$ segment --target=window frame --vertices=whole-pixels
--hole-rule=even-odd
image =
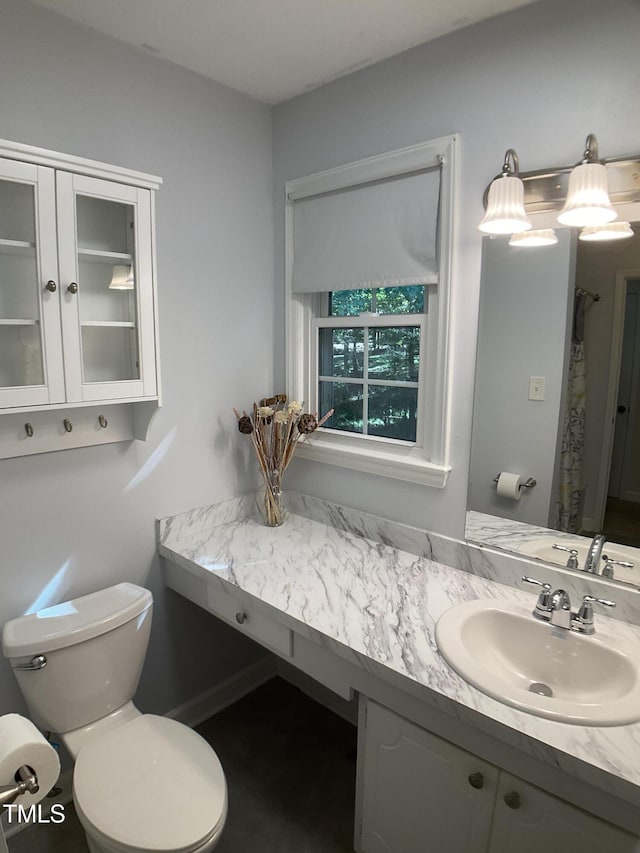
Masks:
[[[420,393],[428,382],[423,379],[423,373],[427,368],[428,315],[424,313],[400,314],[379,314],[363,313],[358,315],[343,316],[315,317],[312,321],[314,339],[311,348],[311,375],[316,377],[315,386],[311,388],[307,402],[311,411],[319,411],[319,381],[327,381],[348,384],[361,385],[363,389],[363,414],[368,411],[367,390],[372,385],[385,386],[416,387],[418,391],[418,401],[416,417],[416,442],[377,436],[384,440],[407,446],[424,446],[425,419],[425,393]],[[367,329],[378,328],[398,328],[415,327],[420,328],[420,343],[418,377],[418,381],[380,379],[368,376],[365,369],[362,377],[328,376],[321,375],[319,365],[320,329],[355,328]],[[369,433],[358,433],[329,428],[322,431],[333,434],[338,432],[365,438]],[[369,346],[365,336],[365,352]],[[365,367],[368,360],[365,356]]]
[[[418,393],[419,423],[416,443],[375,436],[321,428],[315,432],[311,441],[300,442],[296,455],[312,460],[444,489],[451,467],[449,463],[450,429],[450,367],[449,312],[451,288],[458,135],[449,136],[368,158],[286,182],[285,187],[285,304],[286,388],[290,398],[306,401],[311,411],[317,410],[318,325],[372,326],[397,326],[422,324],[420,372]],[[440,219],[438,238],[439,280],[437,285],[425,284],[425,298],[429,300],[426,314],[357,315],[352,317],[326,317],[327,293],[293,294],[293,217],[295,200],[321,193],[431,168],[441,164]]]

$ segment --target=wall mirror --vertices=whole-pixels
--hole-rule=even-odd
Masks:
[[[616,204],[619,219],[630,221],[634,236],[612,242],[588,242],[578,239],[578,230],[559,227],[554,213],[531,215],[534,228],[555,227],[558,243],[534,248],[509,246],[509,237],[484,237],[483,242],[480,312],[466,534],[466,539],[563,566],[574,557],[581,571],[593,534],[602,533],[607,537],[599,572],[614,580],[640,586],[640,205]],[[494,482],[501,471],[536,481],[533,487],[519,488],[510,477]]]

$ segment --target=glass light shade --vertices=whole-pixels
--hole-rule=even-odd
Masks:
[[[135,285],[133,273],[133,267],[130,265],[122,265],[118,264],[113,266],[112,280],[109,285],[109,289],[124,290],[133,290]]]
[[[538,230],[532,230],[518,233],[513,235],[509,241],[509,245],[520,247],[537,247],[553,245],[558,242],[558,237],[553,229],[542,229]]]
[[[615,219],[617,215],[611,204],[608,194],[608,180],[606,168],[602,163],[584,163],[575,167],[570,175],[566,202],[557,220],[564,225],[579,227],[603,225]]]
[[[628,221],[618,221],[599,226],[585,227],[580,234],[579,239],[585,241],[612,241],[626,239],[633,237],[634,233]]]
[[[513,176],[503,176],[495,179],[490,186],[486,213],[479,226],[479,230],[489,234],[512,234],[521,232],[531,228],[531,224],[524,209],[524,187],[520,178]]]

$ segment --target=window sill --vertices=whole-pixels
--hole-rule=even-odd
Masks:
[[[445,487],[451,467],[430,462],[415,455],[415,448],[400,448],[393,452],[368,445],[367,447],[357,446],[348,437],[315,433],[310,440],[300,442],[295,455],[309,460],[365,472],[440,489]]]

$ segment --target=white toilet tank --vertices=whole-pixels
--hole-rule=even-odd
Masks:
[[[33,720],[40,728],[62,734],[79,728],[107,716],[130,701],[137,688],[148,643],[152,611],[152,597],[150,591],[129,583],[120,584],[7,622],[3,630],[3,653],[10,661]]]

